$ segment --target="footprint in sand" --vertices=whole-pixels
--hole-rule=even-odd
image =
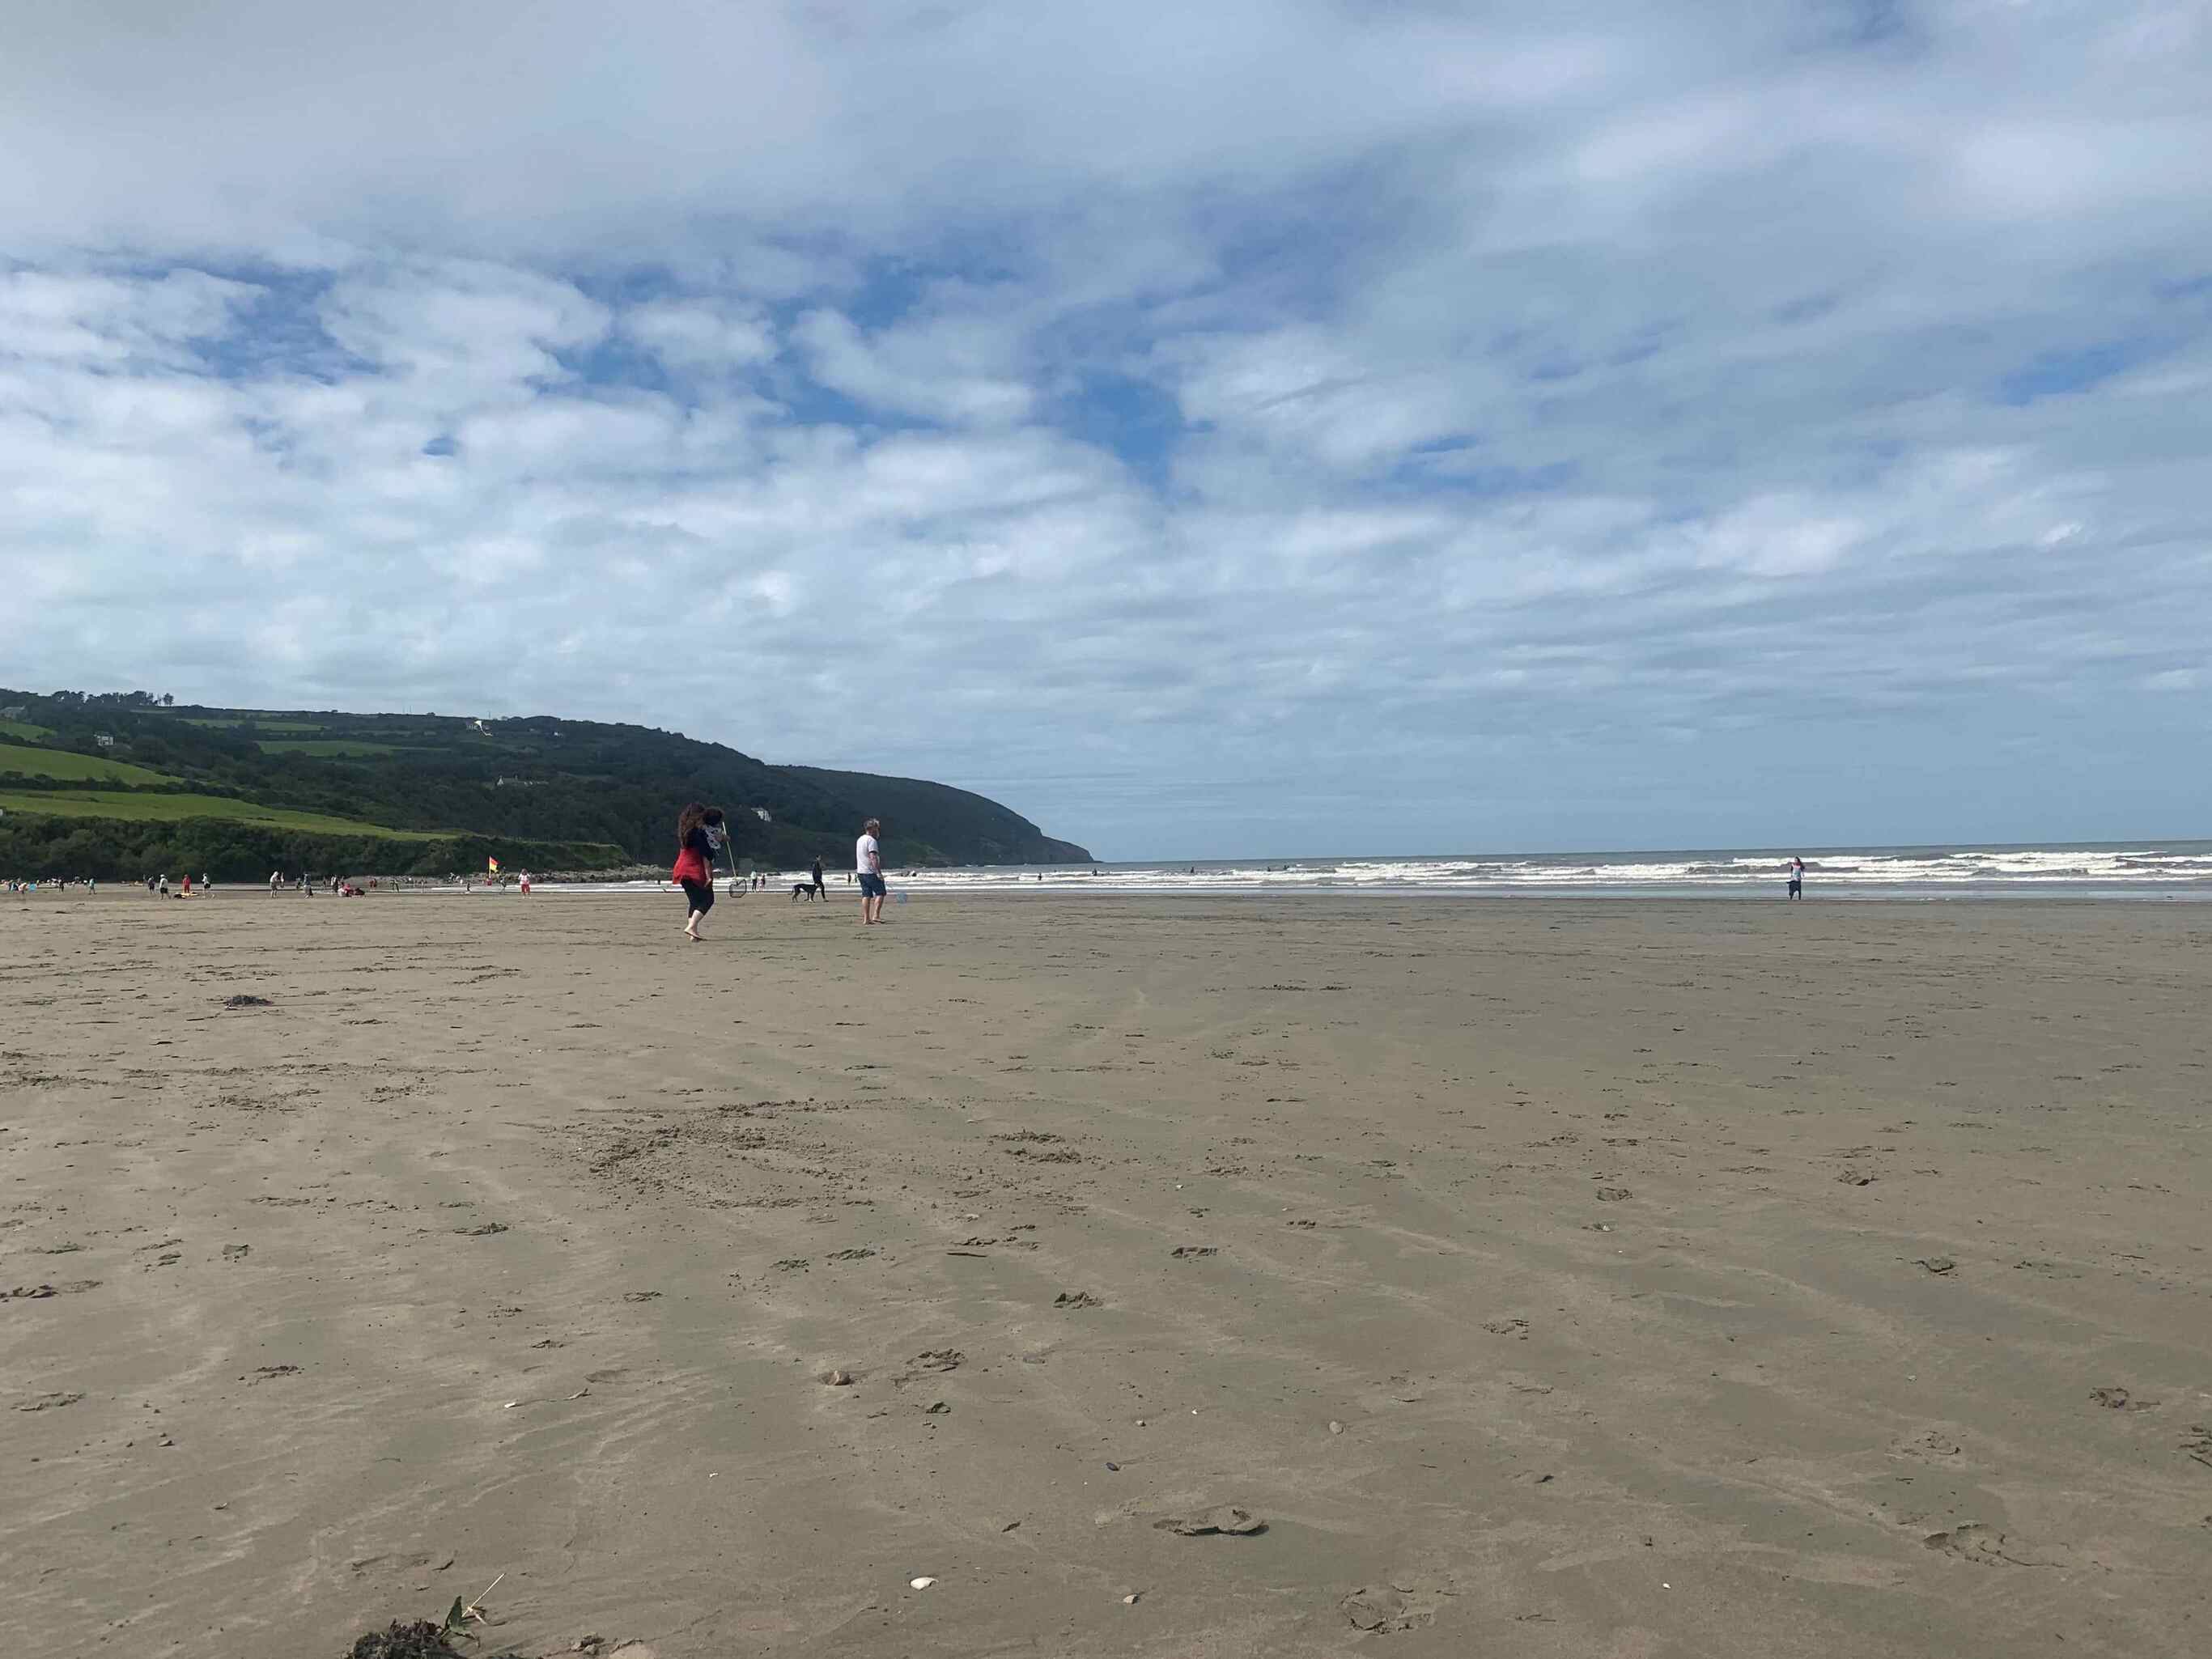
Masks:
[[[18,1412],[33,1413],[64,1407],[79,1402],[86,1397],[82,1391],[49,1392],[16,1403],[11,1408]]]
[[[1191,1259],[1213,1256],[1218,1254],[1218,1247],[1212,1246],[1187,1245],[1175,1248],[1171,1252],[1171,1256],[1176,1259]]]
[[[2151,1409],[2158,1404],[2157,1401],[2136,1399],[2128,1389],[2121,1387],[2100,1387],[2092,1390],[2089,1398],[2096,1404],[2107,1409],[2121,1411],[2139,1411]]]
[[[1431,1611],[1411,1605],[1401,1593],[1387,1587],[1361,1587],[1345,1596],[1338,1605],[1352,1627],[1358,1631],[1386,1634],[1405,1632],[1428,1625],[1434,1616]]]
[[[1178,1535],[1189,1537],[1222,1535],[1247,1536],[1266,1533],[1268,1522],[1241,1507],[1224,1504],[1195,1516],[1166,1516],[1154,1522],[1155,1529],[1170,1531]]]
[[[1926,1547],[1978,1565],[2008,1565],[2027,1566],[2044,1565],[2011,1553],[2009,1536],[1978,1522],[1967,1522],[1949,1529],[1929,1534],[1922,1540]]]

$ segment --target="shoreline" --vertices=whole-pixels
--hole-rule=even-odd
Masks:
[[[901,890],[914,896],[907,902],[1019,903],[1061,899],[1179,905],[1209,900],[1283,904],[1301,908],[1334,902],[1357,907],[1394,902],[1424,905],[1615,905],[1632,908],[1790,905],[1785,896],[1757,890],[1620,890],[1595,888],[1352,887],[1115,887],[1103,882],[980,886],[902,884],[908,878],[892,872],[890,915],[896,917]],[[2112,906],[2122,908],[2212,903],[2212,886],[2189,890],[2039,890],[2022,885],[1978,890],[1940,890],[1901,891],[1875,887],[1821,890],[1796,902],[1794,908],[1892,906],[1917,909],[1937,903],[1991,908],[2012,905]],[[682,890],[672,884],[623,885],[541,881],[533,876],[532,898],[676,899]],[[361,896],[367,898],[523,897],[516,888],[418,884],[408,887],[385,885]],[[76,890],[0,895],[21,902],[154,899],[134,884],[104,884],[95,895]],[[722,892],[727,878],[717,884],[721,904],[772,899],[793,908],[789,884],[771,884],[753,894]],[[297,899],[307,896],[288,889],[273,895],[252,884],[216,884],[211,894],[232,899],[269,898]],[[815,907],[835,906],[841,896],[858,903],[858,889],[832,882]],[[336,897],[324,890],[312,896],[319,901]],[[210,895],[196,885],[194,899]]]

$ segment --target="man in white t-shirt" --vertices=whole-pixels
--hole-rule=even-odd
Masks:
[[[881,827],[879,820],[869,819],[856,843],[856,872],[862,896],[864,925],[879,925],[886,890],[883,877],[880,848],[878,837]]]

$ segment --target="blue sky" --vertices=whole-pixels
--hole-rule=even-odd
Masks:
[[[2212,17],[2203,5],[2021,0],[1547,8],[1285,1],[1082,9],[973,3],[464,9],[400,2],[372,9],[230,3],[39,9],[0,64],[0,660],[11,684],[166,690],[190,701],[635,719],[787,760],[928,775],[981,789],[1108,856],[2183,836],[2212,830]]]

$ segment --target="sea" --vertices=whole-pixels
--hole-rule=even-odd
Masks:
[[[933,893],[1223,895],[1363,894],[1487,896],[1570,896],[1668,899],[1774,899],[1784,896],[1787,863],[1793,852],[1805,859],[1807,901],[1868,900],[1967,901],[2014,898],[2150,901],[2212,901],[2212,840],[2052,844],[1981,844],[1778,849],[1729,848],[1561,854],[1476,853],[1396,857],[1351,856],[1097,863],[1080,866],[981,866],[888,872],[892,889],[919,897]],[[570,890],[665,891],[666,884],[649,882],[575,885]],[[805,872],[767,872],[784,893]],[[831,897],[849,894],[842,872],[829,876]]]

